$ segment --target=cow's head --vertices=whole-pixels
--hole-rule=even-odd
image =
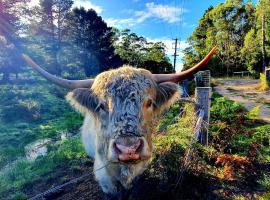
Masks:
[[[63,86],[72,90],[67,96],[67,98],[75,108],[85,114],[90,114],[96,121],[96,128],[99,133],[96,144],[98,153],[111,162],[120,163],[136,164],[146,162],[150,159],[152,150],[151,135],[151,124],[153,117],[160,113],[172,103],[178,96],[178,86],[176,83],[190,76],[200,70],[208,61],[215,51],[215,47],[200,63],[186,71],[174,74],[153,74],[146,70],[142,69],[138,69],[126,66],[99,74],[95,79],[79,80],[72,81],[58,78],[41,69],[35,62],[25,55],[22,56],[27,62],[31,66],[43,76],[49,80],[61,86]]]
[[[116,162],[135,163],[149,160],[152,150],[150,125],[153,117],[159,113],[170,104],[170,102],[178,96],[178,88],[177,84],[168,82],[162,83],[157,83],[152,75],[149,71],[142,69],[137,69],[125,66],[120,68],[102,73],[95,78],[91,88],[81,88],[75,89],[67,95],[67,99],[80,111],[86,114],[90,112],[94,117],[98,123],[96,127],[98,134],[96,143],[99,155],[103,155],[111,162]]]

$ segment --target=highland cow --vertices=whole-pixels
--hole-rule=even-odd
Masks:
[[[66,98],[71,104],[74,107],[85,116],[84,122],[82,128],[82,140],[86,150],[90,157],[94,158],[94,166],[95,176],[101,187],[105,193],[119,198],[122,194],[123,189],[129,189],[132,185],[133,180],[145,170],[150,163],[153,149],[151,137],[152,120],[170,106],[179,96],[178,82],[187,78],[203,68],[217,49],[215,47],[200,63],[186,71],[174,74],[153,74],[147,70],[124,66],[120,68],[104,72],[98,75],[95,79],[79,80],[66,80],[52,75],[42,69],[27,55],[23,55],[23,59],[35,70],[48,80],[56,84],[73,90],[68,93]]]

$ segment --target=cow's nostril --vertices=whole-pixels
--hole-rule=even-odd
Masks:
[[[115,143],[115,147],[118,152],[121,153],[136,153],[142,148],[143,142],[140,138],[136,143],[128,144]]]
[[[124,161],[139,160],[140,158],[140,152],[142,151],[143,145],[143,140],[139,139],[134,143],[128,143],[130,144],[122,143],[117,143],[117,141],[114,145],[115,150],[117,153],[119,157],[119,160]]]

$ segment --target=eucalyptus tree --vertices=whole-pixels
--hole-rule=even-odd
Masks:
[[[73,0],[40,0],[39,6],[37,7],[39,10],[36,17],[38,20],[35,35],[39,40],[43,49],[43,57],[45,62],[48,63],[47,66],[48,70],[56,74],[60,74],[63,70],[60,64],[59,64],[57,56],[63,44],[67,39],[66,35],[68,27],[67,26],[68,22],[67,18],[73,4]]]
[[[22,69],[22,65],[16,53],[14,43],[17,43],[18,37],[20,32],[23,32],[23,23],[21,19],[26,12],[27,4],[30,0],[0,0],[0,55],[1,53],[0,60],[0,73],[3,73],[2,81],[7,82],[9,81],[9,77],[11,73],[15,73],[17,77],[17,75]]]
[[[69,28],[68,33],[69,41],[74,44],[74,49],[78,54],[78,62],[84,69],[86,76],[91,76],[103,71],[113,68],[119,67],[123,63],[119,56],[115,54],[115,49],[113,45],[114,32],[111,27],[108,27],[101,17],[97,15],[97,13],[93,9],[87,10],[83,8],[75,8],[69,16],[68,26]]]
[[[220,4],[215,7],[211,7],[207,10],[202,18],[199,22],[198,26],[190,37],[189,41],[192,47],[186,50],[188,54],[185,58],[186,66],[191,64],[187,62],[194,62],[199,59],[213,46],[217,45],[219,50],[218,57],[214,58],[216,61],[216,66],[213,67],[213,62],[209,62],[210,67],[212,64],[212,69],[214,73],[218,73],[218,71],[230,73],[237,70],[241,70],[247,68],[243,63],[243,59],[240,52],[244,45],[244,40],[247,33],[254,25],[254,16],[255,8],[251,2],[246,2],[246,3],[242,0],[233,1],[231,0],[226,0],[226,2]]]
[[[171,73],[173,70],[172,66],[166,54],[166,49],[165,45],[161,42],[150,42],[145,38],[136,34],[131,32],[129,29],[127,29],[120,31],[116,31],[116,39],[114,43],[116,49],[116,53],[123,59],[124,63],[137,67],[149,69],[153,73]]]

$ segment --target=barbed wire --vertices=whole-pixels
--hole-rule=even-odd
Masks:
[[[57,186],[44,192],[37,195],[29,199],[30,200],[35,200],[42,199],[42,200],[45,198],[43,197],[50,196],[52,194],[56,193],[60,191],[65,187],[72,184],[76,183],[86,178],[87,177],[92,176],[95,172],[100,170],[106,167],[111,163],[109,162],[107,163],[105,163],[107,164],[89,173],[83,175],[77,178],[73,179],[70,181],[63,184]]]

